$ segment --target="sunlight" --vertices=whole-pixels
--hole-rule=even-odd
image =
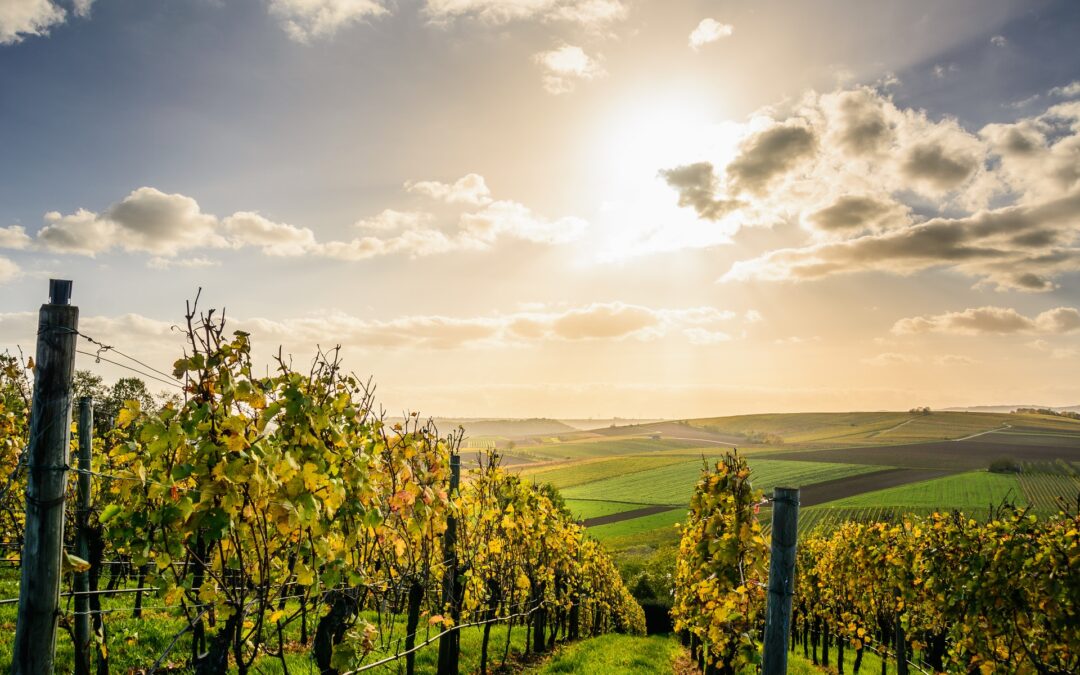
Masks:
[[[687,97],[624,105],[612,113],[615,122],[604,134],[598,148],[605,170],[600,192],[605,197],[598,220],[596,259],[610,261],[664,251],[672,251],[690,247],[701,248],[726,243],[735,228],[734,221],[702,222],[691,210],[677,206],[677,196],[660,174],[662,170],[705,160],[722,167],[735,156],[739,144],[746,134],[746,125],[731,121],[710,119],[705,106]]]

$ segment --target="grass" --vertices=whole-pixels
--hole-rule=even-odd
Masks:
[[[698,459],[596,481],[562,490],[567,499],[598,499],[639,503],[680,505],[688,503],[702,470],[702,462]],[[878,467],[849,464],[773,460],[750,457],[749,461],[755,488],[768,491],[777,485],[805,485],[882,469]]]
[[[592,458],[550,466],[523,469],[520,473],[521,477],[526,477],[537,483],[549,483],[560,489],[576,486],[610,477],[614,475],[624,475],[658,468],[687,461],[686,457],[646,456],[632,456]]]
[[[657,530],[666,530],[671,532],[673,538],[677,540],[678,534],[674,525],[685,520],[687,512],[687,508],[677,508],[669,511],[593,527],[589,528],[588,533],[602,542],[617,538],[631,537]]]
[[[916,509],[958,509],[965,510],[999,504],[1003,499],[1008,499],[1022,506],[1026,504],[1017,476],[1010,474],[997,474],[984,471],[974,471],[915,483],[862,494],[830,502],[829,507],[906,507]]]
[[[624,455],[646,453],[661,450],[678,448],[683,449],[698,447],[702,444],[692,441],[668,439],[656,439],[637,437],[630,437],[610,439],[606,437],[596,440],[560,443],[546,443],[525,447],[531,455],[556,459],[573,459],[593,457],[609,457],[613,455]]]
[[[1037,471],[1025,466],[1023,472],[1016,477],[1026,500],[1038,513],[1046,515],[1057,513],[1065,506],[1075,507],[1077,503],[1077,497],[1080,492],[1080,478],[1075,475],[1062,473]]]
[[[134,594],[101,597],[103,609],[112,611],[105,615],[111,672],[141,672],[152,665],[186,624],[179,609],[157,609],[163,603],[151,592],[144,599],[145,612],[142,619],[134,619],[129,610],[134,604]],[[508,635],[506,624],[493,626],[490,636],[489,657],[495,665],[501,661],[509,636],[511,661],[518,661],[524,650],[526,629],[516,625]],[[299,644],[299,621],[292,621],[285,630],[286,660],[291,673],[318,672],[310,656],[310,647]],[[461,630],[461,672],[475,672],[479,667],[482,627],[471,627]],[[0,641],[0,668],[7,669],[11,663],[17,608],[15,604],[0,605],[0,630],[11,637]],[[55,662],[57,672],[72,672],[74,655],[71,637],[67,631],[58,629]],[[168,669],[182,669],[190,655],[191,642],[189,633],[180,638],[161,667]],[[437,640],[417,651],[417,673],[436,673],[438,646]],[[364,660],[370,662],[391,654],[398,647],[396,640],[404,636],[404,616],[395,617],[394,642],[377,649]],[[17,569],[7,568],[0,573],[0,597],[14,597],[18,595]],[[256,672],[265,675],[285,673],[277,657],[262,655],[255,662]],[[437,634],[437,630],[422,620],[418,637],[418,643]],[[309,615],[309,632],[313,637],[318,615]],[[277,637],[271,637],[268,648],[277,649]],[[74,611],[62,598],[62,611]],[[298,607],[290,602],[288,608],[290,613]],[[64,591],[68,590],[70,578],[65,582]]]
[[[534,675],[544,675],[560,673],[577,673],[630,674],[652,675],[672,672],[675,660],[685,651],[674,637],[669,635],[658,635],[643,637],[614,634],[609,634],[567,645],[561,648],[545,663],[534,669],[524,671]]]
[[[647,505],[636,503],[602,501],[567,499],[566,505],[577,519],[587,519],[610,515],[640,508]]]
[[[887,445],[959,438],[997,428],[1007,423],[1015,427],[1028,427],[1050,431],[1080,432],[1080,422],[1064,418],[1040,415],[1020,415],[950,411],[935,411],[928,415],[894,412],[812,413],[748,415],[690,420],[692,426],[728,433],[766,432],[776,434],[783,438],[786,444],[809,447],[840,447],[848,445]]]

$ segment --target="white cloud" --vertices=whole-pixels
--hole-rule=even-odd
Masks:
[[[566,243],[579,238],[588,226],[587,222],[577,217],[564,217],[554,220],[549,220],[537,215],[519,202],[501,200],[490,204],[480,211],[463,214],[460,223],[462,232],[469,238],[489,244],[504,235],[517,239],[539,243],[557,244]]]
[[[604,76],[605,72],[597,60],[589,56],[580,46],[564,45],[555,49],[535,54],[533,59],[543,69],[543,83],[547,92],[554,94],[570,93],[581,82]]]
[[[386,14],[388,10],[380,0],[269,0],[269,13],[278,20],[291,39],[300,42],[307,42],[314,38],[328,37],[340,30],[353,24]]]
[[[48,35],[49,29],[66,21],[66,11],[52,0],[3,0],[0,4],[0,45],[16,44],[26,37]]]
[[[474,173],[470,173],[458,179],[453,183],[444,183],[436,181],[405,182],[405,187],[408,191],[427,196],[437,200],[452,204],[464,204],[476,206],[481,206],[491,202],[491,194],[484,177]]]
[[[53,251],[94,255],[116,247],[131,251],[141,251],[162,255],[172,255],[188,249],[226,246],[227,242],[217,231],[216,217],[202,213],[195,199],[178,194],[167,194],[150,187],[143,187],[134,191],[100,215],[83,209],[66,216],[54,211],[45,215],[46,226],[38,233],[38,240],[44,246]]]
[[[750,117],[733,136],[734,150],[716,160],[662,169],[661,175],[676,193],[678,205],[693,209],[701,220],[717,221],[727,233],[743,227],[798,222],[813,236],[796,247],[770,250],[753,259],[737,261],[722,277],[723,281],[768,280],[797,282],[868,270],[912,274],[933,268],[947,268],[974,279],[978,286],[1029,292],[1054,290],[1057,278],[1080,267],[1080,102],[1058,103],[1041,113],[1009,124],[991,124],[973,134],[952,118],[932,119],[923,111],[901,108],[879,91],[863,87],[824,94],[810,93],[786,107],[766,109]]]
[[[907,365],[920,363],[921,359],[915,355],[893,352],[886,352],[875,356],[862,359],[865,364],[877,367],[884,367],[898,365]]]
[[[945,354],[934,357],[933,361],[935,365],[942,366],[954,366],[973,365],[979,363],[979,361],[963,355],[949,354]]]
[[[1053,359],[1058,360],[1068,360],[1080,357],[1080,352],[1076,348],[1068,347],[1054,347],[1044,339],[1038,339],[1028,343],[1027,346],[1035,350],[1046,353]]]
[[[314,233],[309,229],[271,221],[254,212],[237,212],[222,221],[222,231],[234,247],[251,246],[261,247],[263,254],[274,256],[300,256],[317,247]]]
[[[146,266],[152,269],[164,270],[175,269],[194,269],[212,267],[220,265],[220,261],[218,261],[203,257],[183,258],[175,258],[153,257],[147,261]]]
[[[167,263],[164,259],[199,249],[258,247],[264,255],[279,257],[317,256],[355,261],[402,253],[414,258],[456,251],[481,251],[491,249],[504,238],[543,244],[563,244],[581,238],[589,223],[573,216],[550,219],[537,214],[521,203],[508,200],[493,201],[482,176],[470,174],[451,184],[430,181],[406,183],[406,188],[453,205],[471,207],[445,218],[446,228],[438,226],[436,214],[423,211],[397,211],[389,208],[354,224],[366,234],[348,241],[319,241],[312,229],[274,221],[254,211],[239,211],[222,219],[202,211],[195,199],[179,194],[167,194],[150,187],[139,188],[100,214],[82,208],[67,216],[56,211],[45,214],[45,225],[33,240],[18,226],[0,229],[0,248],[26,248],[32,245],[47,251],[92,256],[115,250],[152,253],[155,257],[148,265],[157,268],[196,266],[197,256]]]
[[[993,46],[1000,47],[1004,47],[1009,43],[1006,37],[1002,35],[996,35],[992,37],[991,36],[990,41]]]
[[[12,249],[19,250],[29,248],[32,243],[32,239],[27,235],[23,227],[14,225],[4,228],[0,228],[0,249]]]
[[[1028,317],[1011,308],[987,306],[931,316],[920,316],[901,319],[894,324],[892,332],[899,335],[933,333],[966,335],[1005,334],[1040,334],[1061,335],[1073,333],[1080,330],[1080,309],[1060,307],[1045,311],[1034,317]]]
[[[943,79],[953,73],[957,72],[958,68],[953,62],[949,64],[938,64],[934,66],[932,71],[934,76],[939,79]]]
[[[708,307],[660,309],[618,302],[603,302],[566,308],[511,312],[477,316],[405,315],[387,319],[367,319],[339,311],[275,319],[261,317],[231,318],[227,327],[250,332],[260,353],[271,353],[281,344],[288,349],[306,350],[326,341],[328,335],[347,349],[389,350],[518,347],[547,342],[564,342],[681,339],[697,344],[701,328],[719,336],[718,326],[735,319],[735,314]],[[116,316],[84,316],[79,320],[82,332],[106,344],[116,344],[120,349],[138,347],[136,354],[149,357],[163,369],[178,355],[182,341],[170,322],[135,314]],[[33,312],[0,313],[0,344],[14,345],[32,340],[36,316]]]
[[[416,229],[430,226],[435,219],[434,214],[428,212],[414,211],[405,212],[392,209],[385,209],[373,217],[359,220],[353,225],[357,228],[365,231],[376,232],[387,232],[405,229]]]
[[[1072,98],[1080,95],[1080,80],[1077,80],[1062,86],[1054,87],[1048,93],[1053,96],[1057,96],[1065,98]]]
[[[475,243],[452,239],[440,231],[428,228],[406,230],[396,235],[388,237],[366,236],[347,241],[334,241],[320,244],[317,251],[320,255],[340,260],[357,261],[396,254],[406,254],[414,258],[470,249],[476,250],[483,247]]]
[[[704,18],[689,35],[689,44],[695,51],[707,44],[715,42],[725,37],[731,36],[734,31],[734,26],[719,22],[712,18]]]
[[[546,22],[553,21],[573,23],[589,27],[597,27],[625,18],[627,9],[621,0],[425,0],[425,12],[434,22],[445,22],[460,18],[470,17],[492,24],[501,24],[513,21],[533,20]]]
[[[0,284],[5,283],[13,279],[19,275],[21,270],[17,264],[10,260],[1,256],[0,257]]]

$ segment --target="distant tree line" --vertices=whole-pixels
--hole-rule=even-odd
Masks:
[[[126,400],[138,401],[141,411],[157,411],[169,403],[180,403],[178,395],[162,392],[157,395],[152,394],[144,381],[136,377],[128,377],[120,378],[111,386],[105,384],[102,377],[86,370],[76,370],[73,381],[73,391],[76,402],[80,397],[91,397],[94,401],[94,423],[95,431],[100,437],[113,428],[116,419]]]
[[[1048,408],[1018,408],[1012,412],[1018,414],[1036,414],[1054,416],[1080,420],[1080,413],[1067,411],[1060,411]]]

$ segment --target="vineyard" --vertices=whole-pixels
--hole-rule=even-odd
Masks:
[[[67,671],[173,670],[182,666],[199,673],[291,672],[314,664],[322,673],[356,673],[384,665],[410,673],[419,670],[487,672],[527,653],[544,653],[562,642],[610,631],[644,633],[644,618],[609,556],[574,520],[556,491],[531,484],[501,470],[497,453],[489,452],[477,468],[460,477],[460,432],[442,436],[415,414],[392,424],[376,413],[370,386],[342,370],[337,352],[319,352],[303,373],[279,357],[274,374],[256,376],[247,333],[226,333],[224,321],[192,309],[187,316],[187,351],[167,376],[181,388],[180,397],[150,410],[134,399],[125,403],[104,435],[81,419],[72,448],[92,449],[89,466],[63,467],[89,485],[86,496],[70,480],[65,498],[53,503],[35,502],[36,514],[64,509],[64,576],[56,666]],[[17,569],[30,512],[23,516],[23,497],[34,466],[27,444],[37,421],[31,419],[29,372],[41,367],[4,355],[0,377],[0,458],[5,478],[0,513],[9,569]],[[0,587],[6,591],[0,616],[10,622],[18,599],[18,581],[5,572]],[[24,659],[8,642],[0,648],[0,661]],[[119,351],[89,339],[102,352]],[[92,621],[85,639],[78,626]]]
[[[859,673],[865,649],[876,653],[883,673],[891,659],[899,672],[1074,673],[1080,666],[1080,514],[1074,509],[1042,517],[1025,508],[1004,503],[977,519],[958,511],[872,521],[883,513],[863,512],[869,522],[845,522],[832,531],[803,537],[799,544],[790,645],[827,669],[832,662],[843,674],[846,648],[856,652],[852,670]],[[742,672],[759,664],[761,620],[765,607],[767,549],[757,515],[764,494],[751,488],[746,460],[730,454],[705,471],[698,482],[680,544],[673,613],[678,629],[686,632],[693,652],[707,672]]]
[[[687,449],[686,443],[720,443],[681,423],[663,427],[687,438],[612,440],[613,430],[574,443],[555,439],[529,448],[538,457],[557,457],[547,448],[570,449],[569,459],[504,470],[494,440],[463,453],[464,430],[443,434],[415,413],[391,420],[377,412],[371,384],[343,371],[338,350],[319,351],[302,372],[279,354],[272,372],[257,376],[249,334],[226,331],[224,320],[192,308],[186,313],[186,351],[167,374],[72,328],[42,327],[46,348],[35,361],[0,356],[0,545],[0,624],[21,629],[35,609],[60,630],[54,650],[24,638],[0,645],[0,662],[49,657],[58,669],[80,673],[145,672],[247,673],[474,672],[518,671],[545,654],[549,672],[613,668],[664,670],[687,653],[704,674],[756,672],[790,648],[818,668],[945,672],[1071,673],[1080,668],[1080,506],[1066,498],[1080,486],[1076,463],[1053,456],[1047,448],[1073,448],[1075,436],[1048,431],[1003,432],[981,416],[969,428],[986,428],[977,441],[914,443],[908,459],[893,450],[894,467],[875,460],[890,447],[751,448],[748,454]],[[88,343],[87,357],[125,359],[178,391],[161,402],[124,382],[98,401],[81,397],[74,432],[40,413],[41,391],[55,374],[49,335]],[[1004,474],[971,470],[966,448],[1004,447],[1010,436],[1042,442]],[[668,564],[635,576],[632,591],[609,551],[665,543],[679,539]],[[828,434],[866,439],[893,433],[938,433],[941,424],[919,418],[909,424],[888,413],[852,431],[829,420]],[[57,598],[33,583],[50,517],[60,526]],[[806,484],[809,504],[779,537],[767,519],[797,512],[797,500],[765,497],[782,484]],[[52,433],[74,459],[59,466],[34,451]],[[673,629],[689,652],[670,639],[630,638],[645,633]],[[796,419],[791,432],[818,442],[824,437]],[[936,452],[941,464],[924,469],[909,465]],[[785,439],[758,426],[752,433],[780,445]],[[47,498],[41,485],[60,485],[59,498]],[[627,654],[625,640],[638,640],[642,654]]]

